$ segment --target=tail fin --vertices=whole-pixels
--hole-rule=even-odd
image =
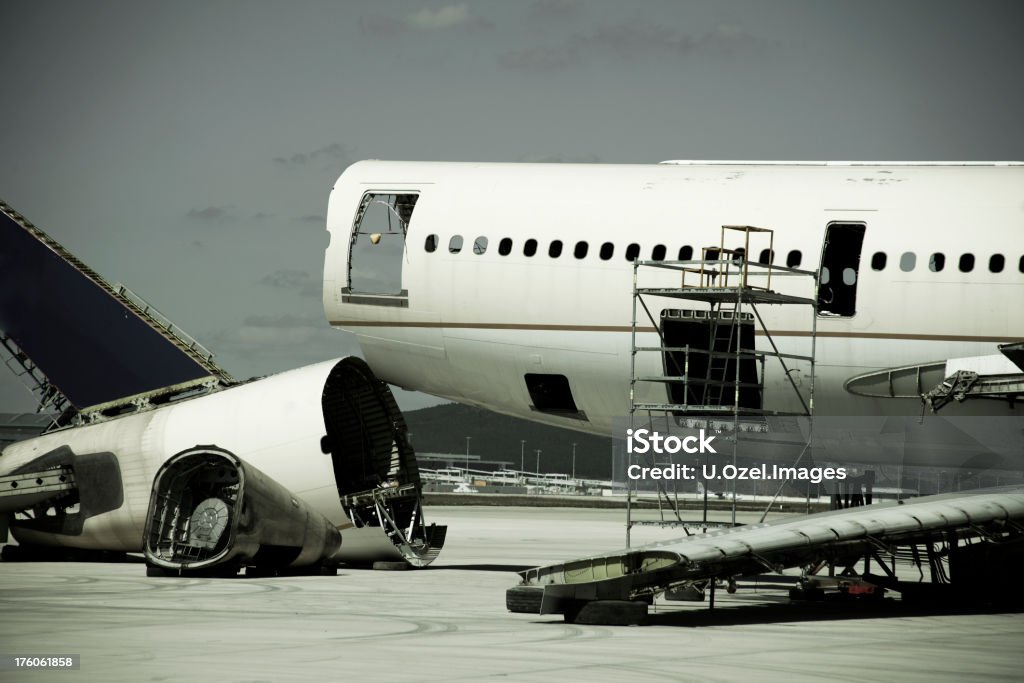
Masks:
[[[212,354],[125,288],[113,286],[4,202],[0,201],[0,343],[10,356],[8,365],[16,364],[40,394],[40,410],[80,409],[206,377],[227,385],[234,380],[213,361]]]

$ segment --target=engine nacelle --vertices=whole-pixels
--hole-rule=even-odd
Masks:
[[[261,471],[229,452],[212,446],[198,446],[171,457],[159,470],[154,481],[144,537],[144,552],[149,565],[179,573],[227,569],[230,574],[240,566],[253,565],[263,568],[300,567],[335,564],[342,542],[340,531],[326,518]]]

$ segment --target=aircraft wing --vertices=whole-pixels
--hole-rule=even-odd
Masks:
[[[601,600],[632,600],[690,582],[774,571],[827,559],[841,561],[863,555],[868,549],[938,540],[943,532],[958,532],[972,536],[997,535],[1009,530],[1020,530],[1019,523],[1024,521],[1024,488],[1018,486],[924,497],[905,501],[857,507],[726,529],[524,571],[522,586],[543,587],[541,613],[565,613],[567,603]]]

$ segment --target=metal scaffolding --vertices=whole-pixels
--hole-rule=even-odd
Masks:
[[[720,440],[732,442],[733,466],[736,462],[741,427],[763,430],[765,415],[813,415],[817,310],[817,273],[773,265],[773,230],[750,226],[722,225],[720,245],[703,249],[700,261],[634,261],[631,351],[630,428],[637,429],[640,415],[646,413],[646,424],[653,425],[657,414],[667,424],[686,429],[713,429],[727,432],[731,421],[731,435]],[[760,305],[808,305],[812,311],[806,333],[810,339],[810,355],[781,352],[758,309]],[[638,524],[686,525],[680,514],[677,479],[673,479],[672,493],[662,480],[657,480],[659,521],[636,521],[632,514],[635,485],[627,477],[626,542],[629,547],[631,527]],[[767,358],[777,359],[801,409],[787,412],[765,409],[765,366]],[[812,297],[774,291],[771,282],[780,278],[810,278]],[[662,374],[638,374],[637,354],[656,353],[661,357]],[[664,384],[666,401],[638,401],[638,384]],[[809,363],[810,382],[806,395],[796,383],[787,361]],[[767,264],[750,261],[752,242],[767,242]],[[638,333],[650,331],[648,321],[659,338],[656,346],[638,346]],[[708,485],[704,484],[703,526],[708,526]],[[665,287],[665,270],[677,274],[678,283]],[[732,484],[732,525],[736,524],[736,486]],[[672,301],[697,303],[687,308],[668,308]],[[769,348],[756,349],[755,336],[763,337]],[[658,277],[658,286],[645,286],[644,281]],[[634,454],[627,455],[627,466],[633,464]],[[641,309],[647,321],[637,322]],[[654,455],[652,465],[664,465]]]

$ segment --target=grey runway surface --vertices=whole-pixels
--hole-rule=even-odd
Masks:
[[[0,563],[0,654],[81,654],[81,670],[0,673],[3,681],[476,681],[488,679],[548,682],[558,680],[619,681],[909,681],[1020,680],[1024,674],[1024,615],[935,608],[928,613],[908,612],[894,600],[877,605],[789,604],[784,587],[746,584],[732,597],[720,590],[713,615],[701,604],[657,602],[648,625],[636,628],[565,625],[559,617],[507,613],[503,592],[516,583],[515,569],[611,550],[623,546],[623,511],[552,508],[428,507],[429,520],[449,524],[448,544],[433,568],[396,573],[342,568],[337,577],[202,579],[146,578],[142,564]],[[645,528],[635,532],[634,543],[679,535],[679,531]]]

